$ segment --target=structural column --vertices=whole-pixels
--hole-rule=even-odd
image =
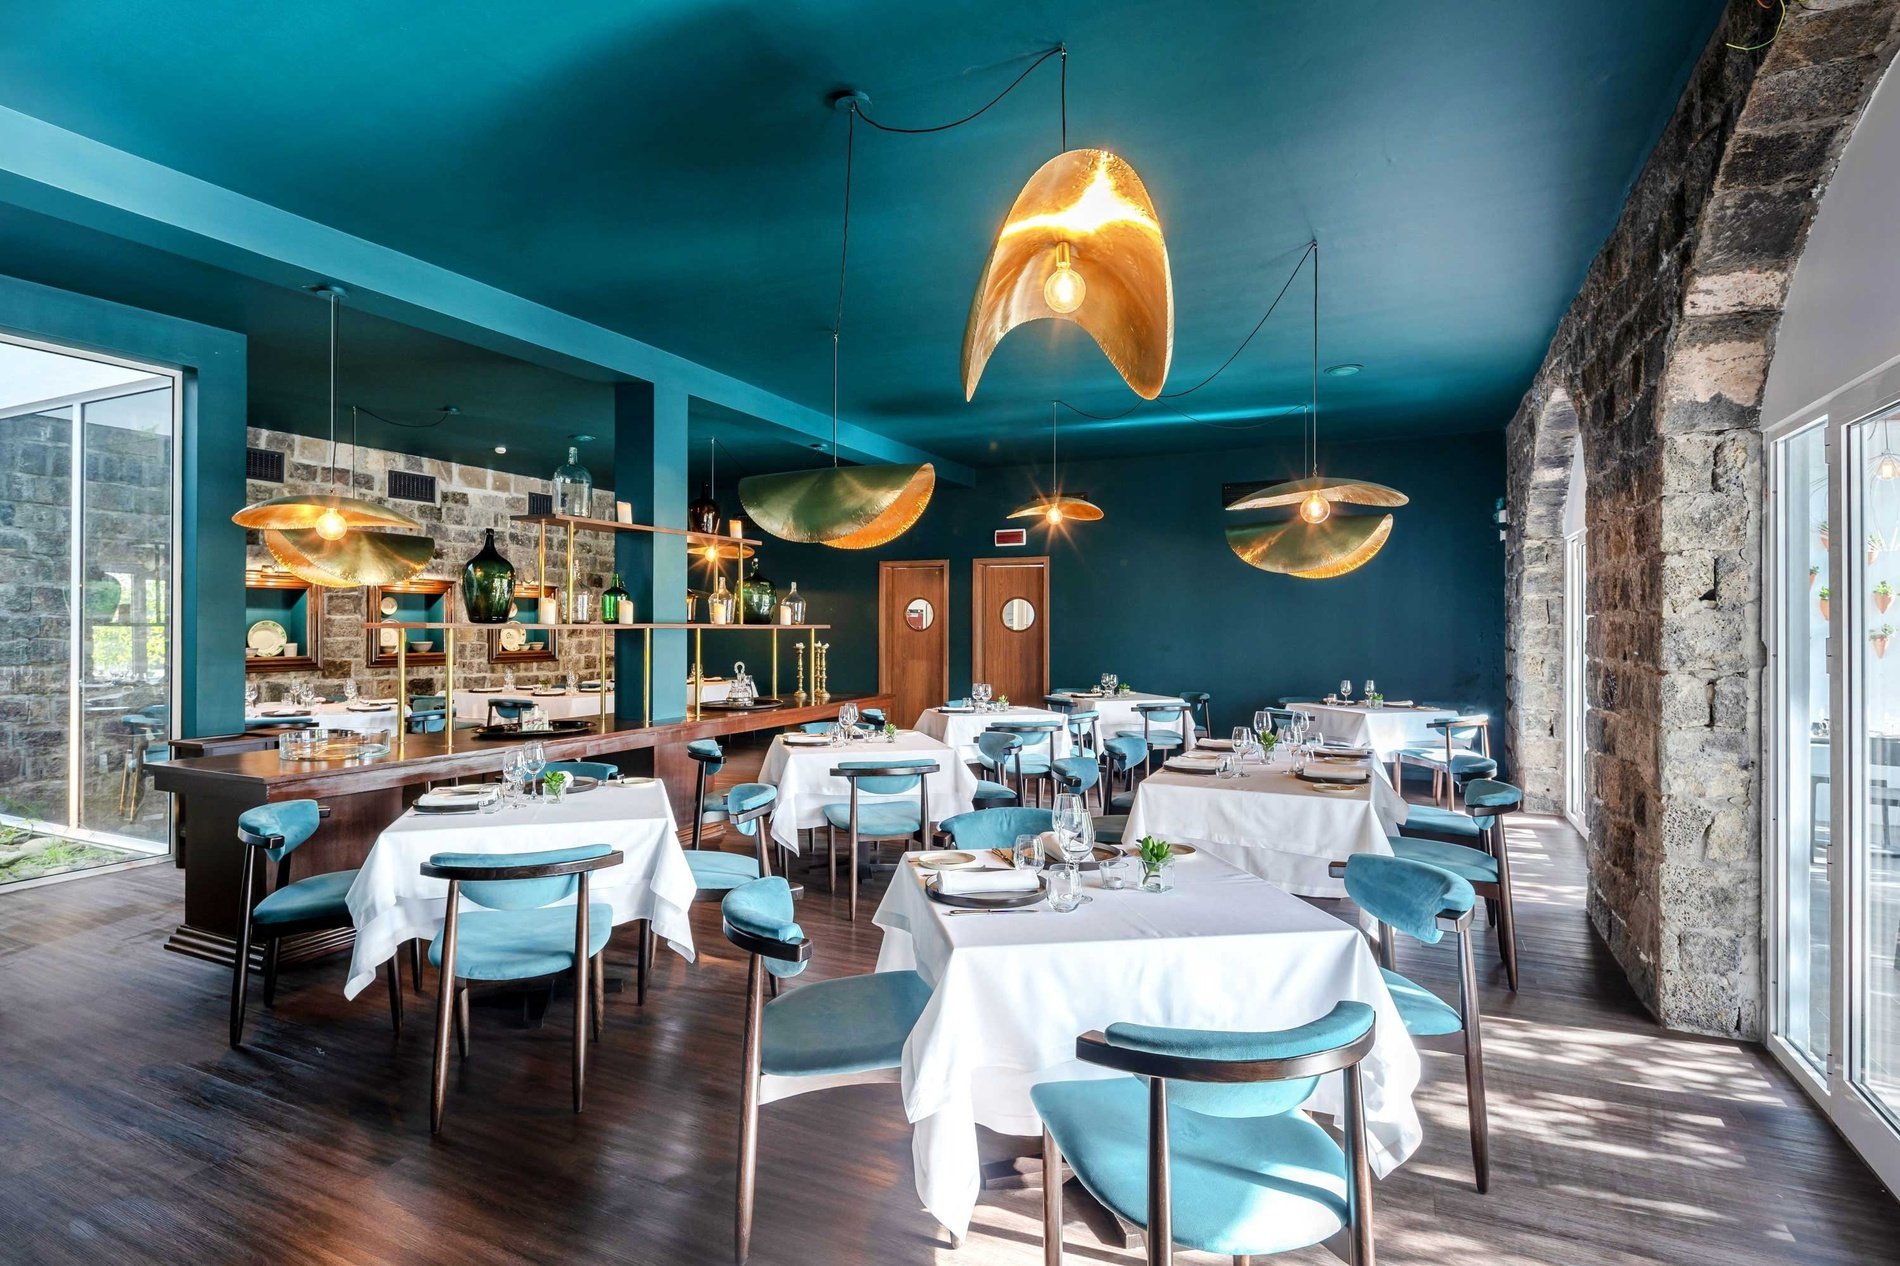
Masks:
[[[630,382],[616,385],[613,484],[616,498],[632,502],[634,518],[659,527],[686,527],[688,396],[683,389],[668,383]],[[641,622],[683,622],[688,581],[686,538],[677,534],[616,533],[615,563]],[[688,634],[678,631],[656,631],[653,635],[651,719],[656,722],[685,716]],[[615,634],[616,715],[623,722],[639,722],[647,712],[643,690],[646,674],[644,632]]]

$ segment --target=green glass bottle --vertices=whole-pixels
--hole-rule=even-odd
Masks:
[[[611,586],[602,593],[600,601],[600,622],[611,624],[619,621],[621,604],[630,601],[630,596],[622,585],[619,573],[613,572]]]
[[[768,623],[773,619],[776,606],[776,596],[774,583],[760,573],[758,560],[754,558],[751,562],[749,573],[741,588],[741,596],[745,607],[746,619],[750,622]]]
[[[509,619],[509,608],[513,600],[515,569],[497,549],[494,529],[487,529],[483,549],[465,564],[462,582],[462,595],[468,620],[474,623],[503,623]]]

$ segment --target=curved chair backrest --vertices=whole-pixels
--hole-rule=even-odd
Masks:
[[[820,720],[801,723],[800,730],[805,733],[812,734],[830,734],[837,726],[837,722],[833,720]]]
[[[488,703],[488,714],[491,724],[498,715],[502,720],[513,721],[519,720],[521,713],[534,705],[532,699],[507,697],[490,699]]]
[[[544,768],[544,773],[563,772],[576,776],[592,777],[604,782],[617,776],[619,772],[618,768],[610,763],[595,761],[578,760],[549,762]]]
[[[461,896],[483,907],[499,910],[517,910],[537,908],[559,902],[578,893],[579,875],[619,864],[624,855],[605,843],[557,849],[505,854],[460,853],[448,852],[434,855],[421,868],[422,875],[456,882]]]
[[[1171,1106],[1215,1117],[1256,1118],[1277,1115],[1297,1108],[1310,1097],[1321,1075],[1354,1065],[1372,1048],[1375,1014],[1369,1004],[1341,1000],[1326,1016],[1293,1029],[1257,1032],[1200,1030],[1121,1023],[1078,1038],[1076,1052],[1080,1060],[1172,1082],[1167,1091]]]
[[[861,709],[860,715],[863,721],[881,729],[888,721],[887,714],[880,708],[872,707]]]
[[[1043,701],[1045,706],[1051,710],[1066,713],[1072,711],[1076,706],[1076,700],[1068,694],[1052,693],[1044,696]]]
[[[771,812],[777,801],[776,787],[766,784],[754,782],[739,784],[729,789],[726,796],[728,823],[750,837],[757,832],[759,821]]]
[[[772,876],[746,883],[729,891],[721,901],[723,929],[729,941],[737,947],[764,959],[767,970],[778,977],[791,977],[803,971],[811,956],[812,948],[795,919],[791,887],[783,877]]]
[[[1428,728],[1445,736],[1448,745],[1456,745],[1462,740],[1463,746],[1470,747],[1481,741],[1488,748],[1488,730],[1489,718],[1486,714],[1461,711],[1457,717],[1435,719],[1427,722]]]
[[[427,733],[440,732],[446,728],[446,697],[437,695],[420,695],[410,697],[407,722],[410,733]]]
[[[993,848],[1011,848],[1018,835],[1039,834],[1053,829],[1053,812],[1045,808],[1003,807],[976,811],[955,815],[940,823],[940,828],[949,834],[956,848],[978,852]]]
[[[273,862],[281,861],[310,839],[318,828],[322,812],[315,799],[295,799],[256,806],[240,814],[237,821],[238,837],[243,844],[262,849]]]
[[[979,762],[988,770],[995,771],[1003,768],[1011,755],[1021,747],[1023,739],[1018,735],[997,730],[987,730],[977,735],[975,740],[979,755]]]
[[[1026,752],[1038,748],[1052,748],[1053,737],[1056,732],[1064,728],[1065,722],[1057,718],[1039,720],[1015,720],[994,722],[988,727],[989,731],[1011,734],[1021,738],[1021,751]]]
[[[1360,853],[1348,858],[1344,869],[1346,892],[1357,905],[1378,921],[1428,944],[1439,942],[1446,930],[1456,930],[1468,918],[1477,898],[1467,880],[1443,868],[1418,861],[1386,855]]]
[[[691,741],[686,745],[687,756],[701,764],[703,773],[716,774],[724,764],[723,750],[715,739],[704,738]]]
[[[1148,745],[1140,736],[1124,734],[1108,740],[1104,745],[1104,750],[1113,765],[1120,770],[1125,771],[1145,762],[1148,757]]]
[[[1187,705],[1191,716],[1198,712],[1204,728],[1211,730],[1212,726],[1211,715],[1211,693],[1204,691],[1183,691],[1180,696]]]
[[[1189,711],[1188,705],[1181,702],[1156,701],[1136,703],[1133,710],[1158,722],[1169,721]]]
[[[1518,809],[1522,802],[1522,790],[1505,782],[1488,779],[1474,779],[1464,787],[1463,799],[1469,814],[1481,828],[1488,829],[1503,815]]]
[[[896,795],[918,789],[925,774],[938,772],[941,767],[936,758],[918,757],[843,762],[831,771],[831,776],[848,778],[853,785],[854,790],[876,795]]]

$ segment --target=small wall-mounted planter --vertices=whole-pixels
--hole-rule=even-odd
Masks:
[[[1889,643],[1890,635],[1884,634],[1875,634],[1869,638],[1877,658],[1883,658]]]
[[[1884,615],[1890,607],[1893,601],[1893,594],[1891,588],[1883,581],[1873,592],[1873,602],[1878,612]]]
[[[1818,599],[1818,607],[1821,618],[1825,621],[1830,620],[1830,597],[1827,589],[1823,587]]]

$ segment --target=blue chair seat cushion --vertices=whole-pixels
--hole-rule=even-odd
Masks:
[[[1112,811],[1125,815],[1131,810],[1135,797],[1135,791],[1131,790],[1113,794],[1109,801],[1109,806]]]
[[[904,1044],[930,998],[930,988],[915,971],[902,970],[815,982],[786,992],[764,1007],[760,1067],[768,1075],[799,1076],[849,1074],[900,1066]]]
[[[700,890],[728,890],[760,878],[759,865],[756,857],[710,849],[686,849],[684,855]]]
[[[319,920],[333,920],[339,925],[346,925],[352,922],[345,898],[358,872],[354,869],[317,875],[294,881],[263,898],[254,908],[253,921],[260,925],[277,925]]]
[[[1397,972],[1382,968],[1381,973],[1407,1031],[1412,1036],[1439,1036],[1461,1032],[1463,1025],[1456,1009],[1435,994]]]
[[[1100,766],[1096,759],[1090,756],[1071,756],[1056,760],[1053,765],[1054,773],[1065,785],[1074,790],[1086,790],[1094,786],[1100,777]]]
[[[1444,841],[1400,836],[1389,840],[1394,855],[1445,869],[1473,884],[1496,884],[1500,881],[1497,859],[1486,851]]]
[[[1145,741],[1151,749],[1171,749],[1182,747],[1185,741],[1180,733],[1174,730],[1157,726],[1149,731]],[[1117,731],[1120,736],[1133,737],[1139,739],[1143,737],[1142,731],[1138,728]]]
[[[1498,766],[1495,760],[1475,752],[1463,751],[1453,751],[1450,770],[1457,776],[1490,777],[1498,773]],[[1446,766],[1444,747],[1422,745],[1401,749],[1405,760],[1442,770]]]
[[[1116,844],[1123,843],[1128,819],[1126,813],[1117,815],[1099,815],[1093,818],[1093,822],[1095,837],[1098,842]]]
[[[574,967],[575,911],[572,903],[515,910],[470,910],[459,916],[455,971],[457,978],[490,981],[526,980],[570,970]],[[607,904],[589,902],[589,957],[604,949],[612,933],[612,908]],[[440,968],[446,927],[430,944],[429,962]]]
[[[1409,805],[1406,820],[1399,828],[1400,835],[1425,835],[1450,836],[1460,840],[1481,841],[1484,828],[1475,818],[1465,813],[1433,806]]]
[[[973,800],[980,803],[997,801],[1013,803],[1017,800],[1017,792],[1002,783],[990,780],[978,779]]]
[[[1346,1164],[1343,1152],[1327,1133],[1298,1110],[1262,1117],[1225,1118],[1203,1115],[1176,1106],[1169,1111],[1173,1238],[1181,1246],[1226,1256],[1275,1254],[1317,1244],[1337,1233],[1348,1221]],[[1032,1087],[1032,1100],[1043,1122],[1085,1188],[1129,1223],[1146,1226],[1148,1105],[1145,1083],[1133,1077],[1108,1080],[1046,1082]]]
[[[915,802],[890,802],[884,803],[860,801],[858,809],[859,834],[861,838],[896,838],[915,834],[921,830],[921,807]],[[828,824],[842,831],[850,827],[850,803],[833,803],[823,806],[823,814]]]

